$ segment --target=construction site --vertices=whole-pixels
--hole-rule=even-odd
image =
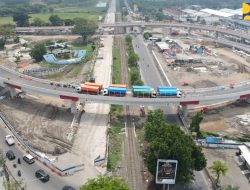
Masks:
[[[172,31],[171,34],[168,30],[158,29],[153,29],[152,33],[162,37],[162,42],[153,42],[154,46],[153,51],[157,54],[157,58],[159,59],[163,69],[168,74],[169,78],[175,78],[172,82],[172,86],[178,86],[182,89],[199,88],[203,88],[226,85],[233,85],[250,79],[249,73],[250,69],[249,55],[242,51],[231,49],[202,38],[203,34],[198,33],[187,35],[186,31],[178,30]],[[213,37],[211,33],[211,37]]]
[[[249,55],[242,51],[230,48],[202,39],[202,36],[209,33],[197,33],[188,35],[186,31],[180,30],[171,30],[171,32],[167,29],[153,29],[148,31],[161,40],[160,42],[149,40],[146,41],[156,56],[164,71],[169,78],[172,85],[184,90],[202,88],[206,88],[218,86],[223,86],[222,88],[234,88],[235,83],[240,83],[244,81],[249,81],[250,77],[250,68]],[[244,102],[239,101],[237,102],[225,102],[222,104],[204,105],[197,109],[193,108],[196,112],[203,109],[204,107],[208,108],[204,114],[204,118],[201,124],[201,131],[210,132],[221,136],[238,137],[250,137],[250,119],[249,104]],[[190,124],[193,113],[191,110],[188,119]]]

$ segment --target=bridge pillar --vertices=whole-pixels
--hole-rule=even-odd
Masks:
[[[245,100],[247,101],[246,102],[250,104],[250,98],[249,98]]]
[[[188,28],[188,35],[192,34],[191,33],[191,28]]]
[[[172,28],[169,28],[169,33],[171,36],[172,30]]]
[[[11,87],[8,87],[8,89],[10,93],[11,99],[14,99],[16,97],[17,93],[16,94],[16,89]]]
[[[241,41],[240,39],[241,43],[245,44],[245,38],[241,37]]]
[[[215,33],[215,37],[217,40],[219,36],[219,32],[217,30]]]
[[[72,114],[76,114],[78,112],[77,103],[76,101],[71,101],[71,112]]]

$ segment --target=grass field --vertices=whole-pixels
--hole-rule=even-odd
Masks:
[[[32,23],[34,18],[39,18],[46,22],[48,22],[49,17],[54,14],[59,16],[60,18],[65,19],[73,19],[78,17],[79,18],[84,18],[89,19],[95,21],[97,21],[99,16],[102,14],[98,13],[100,14],[97,13],[93,14],[94,13],[80,12],[67,12],[65,13],[60,12],[56,13],[47,13],[35,14],[31,14],[28,16],[32,17],[28,20]],[[0,24],[7,24],[9,23],[14,24],[12,17],[0,17]]]

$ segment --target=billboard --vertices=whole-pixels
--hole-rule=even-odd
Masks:
[[[242,8],[243,20],[250,20],[250,3],[242,3]]]
[[[178,161],[176,160],[172,160],[158,159],[157,162],[156,179],[156,184],[175,184],[176,175],[177,169],[177,165]]]

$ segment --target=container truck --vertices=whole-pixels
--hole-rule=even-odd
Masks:
[[[103,84],[97,83],[87,82],[83,84],[89,86],[94,86],[99,88],[100,91],[103,87]]]
[[[81,86],[76,88],[76,90],[78,93],[89,94],[95,94],[95,95],[100,93],[100,90],[98,86],[89,86],[84,84],[82,85]]]
[[[125,96],[127,91],[127,89],[125,88],[111,87],[109,86],[108,88],[104,88],[103,93],[104,96],[113,96],[111,95],[116,96]]]
[[[157,95],[160,97],[181,97],[182,93],[179,89],[175,87],[163,86],[158,86],[157,89]]]
[[[132,86],[132,88],[133,96],[138,97],[150,97],[154,98],[156,97],[156,93],[154,89],[149,86]]]
[[[110,84],[109,87],[113,87],[122,88],[127,88],[127,85],[125,84]]]

